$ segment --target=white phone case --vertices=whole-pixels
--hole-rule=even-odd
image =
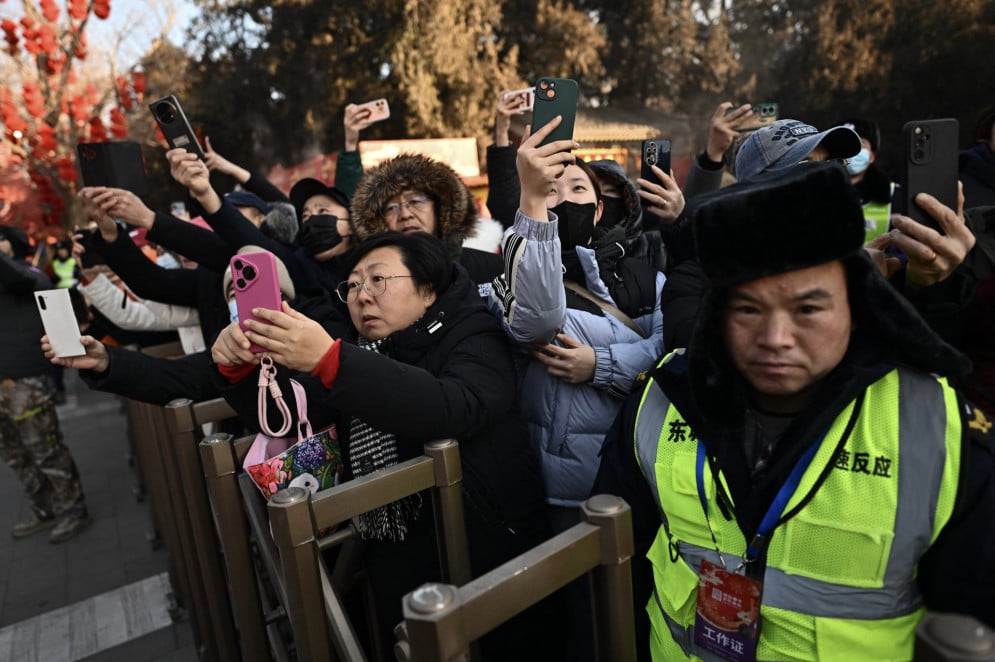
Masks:
[[[41,318],[47,336],[56,356],[61,358],[85,355],[85,349],[80,340],[81,334],[73,311],[68,289],[53,289],[51,290],[41,290],[34,292],[35,299]]]

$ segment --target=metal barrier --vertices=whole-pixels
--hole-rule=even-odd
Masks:
[[[173,400],[162,410],[169,436],[163,451],[171,457],[177,471],[170,486],[174,496],[173,503],[178,507],[177,518],[184,558],[190,580],[193,617],[198,626],[195,631],[207,659],[225,662],[241,658],[224,572],[220,548],[214,525],[198,450],[202,424],[220,421],[233,417],[235,413],[223,398],[197,403],[185,398]]]
[[[636,659],[631,571],[633,547],[631,513],[628,505],[617,496],[594,496],[582,505],[583,522],[465,585],[427,584],[406,595],[404,601],[404,625],[397,630],[399,641],[395,648],[398,659],[407,662],[464,660],[474,642],[509,619],[588,572],[593,572],[596,652],[599,660],[623,662]]]
[[[277,624],[287,616],[283,607],[285,591],[279,581],[266,585],[264,577],[279,578],[279,566],[276,548],[269,533],[264,500],[249,478],[240,469],[253,440],[251,436],[236,440],[229,434],[214,434],[200,442],[200,452],[216,526],[220,539],[237,630],[245,660],[274,660],[281,662],[291,659],[291,652]]]
[[[451,439],[425,444],[425,455],[347,482],[312,495],[300,488],[288,488],[272,496],[268,504],[270,526],[279,554],[287,608],[299,659],[319,661],[336,660],[366,660],[365,655],[346,616],[336,587],[343,577],[328,574],[320,550],[355,536],[350,527],[319,539],[319,532],[348,522],[354,517],[427,489],[431,489],[442,576],[445,581],[463,583],[470,579],[469,557],[461,489],[462,474],[457,443]]]
[[[914,662],[995,662],[995,632],[972,617],[948,613],[930,612],[925,615],[918,628],[915,647]]]

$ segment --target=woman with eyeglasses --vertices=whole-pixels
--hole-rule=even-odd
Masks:
[[[353,196],[351,214],[356,239],[360,241],[387,231],[428,233],[442,240],[452,261],[459,263],[467,270],[481,297],[488,297],[492,279],[503,271],[503,262],[499,255],[463,246],[463,242],[476,233],[479,213],[476,202],[464,183],[452,168],[425,155],[404,154],[383,162],[365,173]]]
[[[425,232],[379,234],[357,247],[347,263],[348,276],[335,290],[347,305],[354,332],[345,338],[332,338],[315,322],[285,306],[283,311],[257,311],[267,324],[250,322],[244,335],[236,324],[225,329],[211,351],[222,374],[239,384],[222,388],[236,409],[254,417],[256,379],[248,378],[259,357],[248,350],[251,342],[267,349],[283,379],[298,371],[308,394],[308,410],[314,430],[334,421],[345,460],[346,480],[422,455],[424,442],[449,437],[458,440],[464,476],[463,486],[473,575],[477,576],[552,536],[542,512],[543,494],[537,456],[528,443],[528,433],[516,408],[517,380],[508,341],[464,269],[452,264],[442,242]],[[419,496],[381,508],[361,518],[367,543],[365,562],[375,589],[382,631],[388,637],[401,617],[401,597],[424,582],[440,580],[430,500]],[[545,604],[527,618],[519,618],[482,641],[487,659],[509,659],[540,650],[542,659],[555,659],[556,650],[542,651],[543,646],[559,647],[560,637],[551,637],[559,611]],[[290,412],[296,412],[290,387],[282,386]]]

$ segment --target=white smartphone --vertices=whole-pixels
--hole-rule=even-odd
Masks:
[[[80,340],[81,336],[70,298],[68,289],[41,290],[34,292],[36,302],[46,334],[57,358],[61,358],[85,355],[85,349]]]
[[[503,95],[503,100],[506,101],[516,96],[521,97],[522,101],[520,105],[515,109],[520,112],[529,111],[533,109],[534,103],[535,91],[534,87],[530,87],[508,92]]]

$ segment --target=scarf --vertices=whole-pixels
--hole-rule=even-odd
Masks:
[[[397,464],[399,459],[399,451],[395,435],[378,430],[359,418],[352,417],[350,421],[349,454],[353,476],[362,476]],[[388,540],[396,542],[403,541],[407,532],[407,523],[418,518],[420,514],[422,502],[420,493],[375,509],[359,516],[359,529],[363,538],[384,541]],[[357,343],[359,347],[379,353],[384,339],[377,341],[369,341],[360,336]]]

